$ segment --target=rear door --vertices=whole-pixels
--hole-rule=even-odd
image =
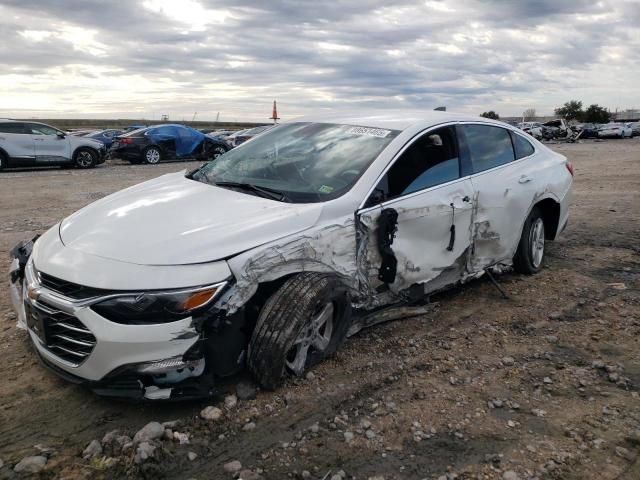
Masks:
[[[28,124],[31,130],[33,140],[34,140],[36,160],[36,164],[55,164],[69,161],[71,156],[70,147],[70,140],[66,136],[59,136],[60,131],[47,125],[33,123]]]
[[[366,279],[370,291],[381,293],[389,290],[394,294],[411,291],[419,295],[456,283],[464,273],[470,244],[469,230],[471,222],[473,188],[469,179],[461,176],[455,125],[430,130],[418,137],[400,153],[378,182],[364,206],[357,214],[359,222],[365,227],[366,237],[359,240],[358,257],[361,278]],[[385,249],[384,240],[390,241],[389,249]]]
[[[11,166],[26,166],[33,165],[35,161],[35,148],[30,129],[23,123],[19,122],[8,122],[4,123],[0,123],[0,146],[7,154],[10,158],[9,162]]]
[[[483,124],[466,124],[461,127],[463,132],[464,148],[468,149],[471,162],[471,182],[473,186],[475,207],[472,225],[472,244],[469,270],[473,272],[480,271],[487,267],[512,258],[519,242],[523,223],[533,202],[536,191],[541,179],[536,180],[535,163],[535,148],[524,136],[498,126]]]

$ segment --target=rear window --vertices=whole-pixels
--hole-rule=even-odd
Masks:
[[[513,132],[511,133],[513,140],[513,146],[515,151],[515,155],[516,159],[520,159],[532,155],[535,151],[533,145],[526,139],[520,135]]]
[[[145,133],[145,131],[149,130],[149,128],[148,127],[144,127],[139,129],[129,131],[124,134],[118,136],[125,137],[136,137],[140,136]]]
[[[515,160],[514,151],[509,131],[500,127],[485,125],[464,125],[463,127],[471,157],[474,173],[481,172],[502,165],[506,164]]]
[[[29,133],[23,123],[14,122],[10,123],[0,123],[0,133],[26,134]]]

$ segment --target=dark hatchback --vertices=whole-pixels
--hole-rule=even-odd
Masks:
[[[229,147],[224,141],[206,135],[192,128],[177,124],[165,124],[132,131],[115,138],[109,153],[111,158],[118,158],[135,163],[142,163],[155,164],[167,160],[180,160],[192,159],[206,161],[214,159],[228,151]]]

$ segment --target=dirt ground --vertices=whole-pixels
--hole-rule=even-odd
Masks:
[[[550,145],[573,161],[576,173],[570,223],[560,240],[548,246],[545,269],[535,277],[505,273],[498,278],[511,297],[504,300],[485,278],[433,297],[433,309],[426,314],[374,327],[349,339],[339,353],[303,379],[293,379],[276,392],[259,392],[256,399],[198,402],[144,405],[107,400],[52,376],[37,364],[24,332],[17,329],[5,287],[0,294],[0,477],[20,477],[12,469],[24,456],[39,455],[47,459],[42,478],[233,478],[231,460],[242,463],[242,478],[383,479],[640,479],[640,420],[640,139]],[[40,233],[73,211],[107,194],[161,174],[182,169],[185,165],[135,166],[112,161],[94,170],[31,170],[0,173],[0,273],[9,268],[8,250],[18,241]],[[113,430],[131,437],[148,422],[176,421],[167,428],[189,435],[189,444],[167,439],[154,440],[155,451],[144,461],[139,450],[107,441],[92,461],[81,458],[87,444]],[[221,408],[223,417],[216,421],[200,419],[200,411],[210,404]]]

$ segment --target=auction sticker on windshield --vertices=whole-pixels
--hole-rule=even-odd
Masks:
[[[334,190],[334,188],[330,186],[324,185],[322,185],[318,190],[319,192],[328,194],[333,192]]]
[[[366,127],[352,127],[346,131],[347,134],[362,135],[370,136],[374,137],[383,138],[387,136],[391,131],[382,129]]]

